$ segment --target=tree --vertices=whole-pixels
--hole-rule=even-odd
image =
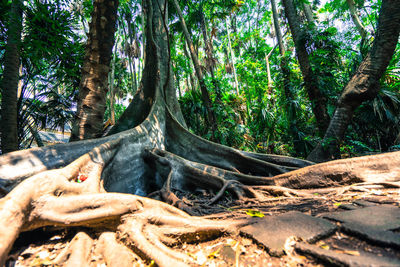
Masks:
[[[297,117],[297,113],[295,108],[292,103],[294,99],[290,84],[291,80],[290,69],[288,65],[288,59],[286,54],[285,56],[286,50],[283,41],[282,34],[280,28],[277,9],[275,0],[271,0],[271,7],[273,15],[273,23],[276,37],[279,48],[280,56],[281,56],[280,67],[282,73],[283,79],[283,88],[284,94],[286,98],[286,103],[285,107],[286,111],[289,121],[289,131],[293,138],[294,147],[297,153],[300,154],[301,149],[300,149],[298,140],[297,140],[296,135],[298,136],[297,132],[298,132],[295,121]]]
[[[202,34],[204,43],[204,48],[206,56],[205,60],[206,62],[206,67],[208,70],[211,76],[212,81],[216,94],[216,96],[219,102],[221,99],[221,89],[220,91],[218,80],[216,80],[214,72],[214,68],[216,59],[214,57],[213,52],[212,35],[209,39],[208,36],[206,22],[206,18],[204,12],[203,3],[201,3],[198,12],[200,16],[200,17],[199,21]]]
[[[374,41],[373,46],[345,87],[337,103],[337,107],[322,141],[309,155],[308,159],[318,162],[325,161],[340,157],[338,153],[338,146],[343,139],[348,126],[352,120],[355,110],[365,101],[376,97],[380,89],[380,79],[384,73],[393,55],[395,48],[398,43],[400,28],[400,0],[388,0],[382,2],[378,24],[377,32]]]
[[[299,62],[303,77],[305,86],[310,100],[312,104],[312,109],[316,119],[319,130],[321,133],[325,132],[328,126],[329,122],[329,117],[326,105],[328,100],[322,94],[318,85],[318,78],[314,73],[309,59],[309,55],[307,51],[306,43],[307,39],[306,34],[302,29],[300,25],[300,19],[297,14],[295,6],[292,0],[282,0],[286,16],[288,20],[290,29],[292,34],[296,49],[296,54]]]
[[[76,117],[72,128],[71,137],[71,141],[100,137],[102,135],[104,114],[106,106],[106,96],[108,85],[108,75],[110,68],[110,63],[112,55],[112,50],[114,43],[114,36],[116,25],[118,1],[105,1],[99,0],[94,2],[94,8],[91,21],[90,26],[84,61],[79,89],[79,93]]]
[[[233,51],[231,42],[230,31],[228,25],[228,19],[226,19],[225,22],[226,29],[227,33],[228,43],[228,48],[230,55],[232,63],[232,67],[235,84],[235,87],[237,95],[239,95],[239,86],[237,77],[236,68],[235,56]]]
[[[198,79],[202,96],[203,101],[205,106],[207,110],[207,118],[210,125],[213,131],[213,137],[218,129],[216,118],[214,113],[212,109],[212,103],[205,83],[203,75],[198,58],[195,51],[189,32],[187,28],[185,20],[179,6],[178,0],[173,0],[174,6],[178,14],[179,18],[181,22],[183,32],[189,49],[190,55],[192,60],[196,75]]]
[[[3,78],[1,82],[1,91],[2,95],[1,102],[1,147],[2,153],[12,152],[18,149],[17,114],[18,109],[17,106],[17,95],[19,79],[20,57],[22,23],[22,12],[23,2],[17,0],[12,1],[9,20],[7,45],[6,47]]]
[[[361,21],[357,13],[356,6],[354,0],[346,0],[347,4],[348,4],[351,17],[357,29],[361,36],[362,40],[363,42],[367,36],[368,33]]]
[[[241,223],[233,220],[219,221],[189,216],[196,213],[197,208],[189,202],[178,198],[175,192],[193,192],[197,189],[213,190],[215,196],[210,200],[209,205],[219,200],[227,190],[233,198],[241,200],[263,200],[266,192],[274,194],[297,194],[289,188],[316,188],[361,182],[365,184],[384,183],[389,176],[391,186],[398,184],[400,173],[400,152],[337,161],[316,165],[304,160],[281,156],[244,152],[207,141],[196,136],[185,129],[176,100],[176,94],[168,54],[167,29],[164,21],[166,10],[163,0],[146,0],[146,60],[140,87],[129,107],[116,125],[115,134],[106,137],[10,153],[0,157],[0,184],[2,192],[11,191],[0,200],[0,227],[8,229],[0,232],[0,264],[3,265],[13,243],[21,231],[27,231],[49,225],[64,227],[82,226],[91,228],[101,235],[96,247],[104,252],[104,258],[107,263],[115,256],[122,262],[133,262],[133,255],[125,252],[128,247],[143,258],[153,260],[159,266],[185,266],[191,264],[191,258],[174,250],[170,247],[185,242],[197,242],[237,230]],[[57,264],[70,263],[75,259],[82,265],[87,265],[93,239],[81,231],[65,249]],[[80,250],[75,248],[84,245],[87,249]],[[168,203],[162,202],[142,196],[152,197]],[[376,162],[380,163],[381,168],[376,169]]]

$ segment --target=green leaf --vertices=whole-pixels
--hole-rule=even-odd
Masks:
[[[251,210],[247,210],[246,213],[248,215],[254,217],[259,217],[261,218],[265,216],[263,213],[257,210],[255,210],[249,209]]]

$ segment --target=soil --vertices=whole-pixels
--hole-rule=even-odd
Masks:
[[[194,195],[185,195],[181,192],[180,197],[192,200],[198,205],[198,209],[205,218],[212,219],[222,219],[227,218],[242,219],[251,216],[272,216],[290,211],[299,211],[308,215],[317,216],[325,213],[348,209],[350,205],[354,206],[364,202],[380,204],[387,204],[399,207],[400,199],[400,189],[385,189],[347,188],[347,190],[341,189],[335,193],[314,192],[312,197],[271,197],[261,203],[252,202],[244,203],[237,203],[230,201],[229,195],[212,205],[205,205],[212,196],[204,192]],[[249,238],[238,236],[224,236],[206,242],[191,244],[184,243],[173,248],[187,255],[193,260],[189,265],[198,266],[325,266],[326,263],[320,261],[312,256],[302,255],[289,248],[285,249],[285,256],[275,257],[269,255],[267,250]],[[59,266],[53,262],[60,253],[68,244],[78,231],[82,231],[86,233],[96,241],[100,233],[89,229],[73,227],[60,229],[49,227],[29,232],[22,233],[15,243],[5,266]],[[314,244],[320,248],[350,255],[358,256],[360,250],[375,254],[377,257],[382,256],[400,259],[400,253],[398,249],[371,244],[359,238],[337,231],[332,235]],[[94,248],[91,254],[91,266],[107,266],[101,255],[97,255]],[[143,260],[137,256],[133,266],[155,266],[154,262]],[[306,190],[299,191],[310,192]]]

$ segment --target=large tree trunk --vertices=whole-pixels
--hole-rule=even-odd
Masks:
[[[8,23],[7,42],[4,61],[4,71],[1,83],[1,91],[2,95],[1,102],[1,149],[2,153],[6,153],[18,150],[17,110],[18,111],[17,105],[18,99],[17,97],[19,80],[20,55],[21,43],[22,19],[22,8],[23,4],[20,0],[12,1],[9,20]]]
[[[70,141],[73,141],[100,137],[103,132],[103,122],[106,105],[106,98],[108,83],[107,79],[110,68],[110,64],[114,42],[114,35],[116,27],[118,0],[111,1],[97,0],[94,3],[94,8],[90,25],[89,34],[86,49],[84,62],[82,68],[81,80],[79,88],[79,93],[76,117],[72,129]]]
[[[323,95],[320,90],[318,86],[318,80],[312,69],[312,68],[306,46],[306,33],[301,29],[300,24],[300,19],[297,14],[296,9],[294,5],[293,0],[281,0],[284,7],[286,16],[288,20],[290,29],[295,43],[296,53],[302,73],[306,90],[308,94],[312,107],[313,112],[316,119],[318,128],[321,133],[325,132],[329,124],[329,116],[327,112],[327,99]]]
[[[134,252],[150,264],[151,260],[158,266],[194,266],[194,259],[185,254],[176,252],[173,248],[187,242],[198,242],[225,234],[237,233],[241,222],[230,220],[212,220],[191,216],[181,209],[196,215],[200,202],[178,198],[176,192],[192,193],[196,190],[209,190],[213,195],[206,205],[210,206],[228,193],[238,206],[245,201],[265,200],[267,194],[277,195],[285,193],[296,194],[301,193],[289,188],[313,188],[334,186],[358,182],[388,184],[399,187],[400,167],[400,152],[333,162],[310,166],[312,162],[281,156],[261,154],[241,151],[213,143],[196,136],[187,131],[180,121],[180,112],[176,107],[176,97],[169,60],[166,26],[161,14],[165,2],[161,0],[146,0],[147,23],[146,28],[146,61],[140,88],[116,128],[116,134],[101,138],[13,152],[0,157],[0,193],[10,192],[0,199],[0,265],[3,266],[10,250],[19,233],[47,226],[65,227],[78,227],[79,232],[58,256],[53,264],[74,266],[78,264],[88,266],[94,249],[99,250],[109,266],[119,266],[118,261],[132,264]],[[90,236],[82,232],[89,227],[95,234]],[[151,197],[168,202],[164,203],[147,197]]]
[[[371,50],[362,62],[353,76],[345,87],[338,101],[336,110],[322,141],[311,153],[308,158],[314,161],[319,162],[325,161],[340,157],[338,153],[338,146],[343,139],[348,126],[352,119],[355,109],[365,101],[375,98],[379,91],[380,87],[380,79],[385,71],[393,55],[395,48],[398,43],[400,28],[400,0],[383,0],[380,12],[376,36]]]
[[[212,103],[205,83],[203,75],[198,58],[189,33],[187,28],[186,23],[177,0],[173,0],[174,6],[177,12],[181,22],[182,28],[189,50],[190,54],[195,70],[196,75],[198,79],[202,96],[203,101],[207,111],[207,116],[208,122],[212,129],[214,136],[217,129],[217,123],[215,115],[212,109]]]

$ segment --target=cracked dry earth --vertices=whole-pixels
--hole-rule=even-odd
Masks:
[[[181,244],[173,248],[188,255],[193,261],[188,266],[400,266],[400,189],[385,189],[374,186],[370,188],[349,187],[332,193],[313,193],[313,197],[274,197],[262,203],[250,202],[237,205],[230,204],[229,196],[211,206],[202,205],[212,197],[206,194],[182,196],[196,200],[204,217],[211,219],[245,219],[251,223],[241,228],[240,234],[236,236],[224,236],[206,242],[191,244]],[[47,228],[24,233],[16,241],[5,266],[56,266],[59,259],[69,255],[63,255],[62,250],[70,244],[73,238],[87,239],[86,243],[91,249],[75,248],[90,253],[86,256],[91,259],[91,266],[154,266],[153,262],[145,261],[121,244],[120,250],[133,255],[133,263],[120,263],[117,258],[110,262],[105,262],[102,251],[96,250],[96,245],[116,237],[113,233],[99,233],[85,228],[72,228],[66,229]],[[81,266],[76,261],[75,266]]]

